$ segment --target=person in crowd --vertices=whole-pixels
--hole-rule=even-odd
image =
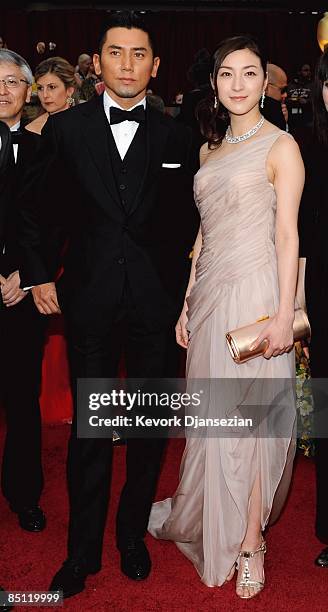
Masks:
[[[181,105],[183,102],[183,95],[184,95],[182,91],[179,91],[175,94],[174,99],[174,104],[177,105]]]
[[[297,75],[288,85],[288,105],[290,109],[290,122],[291,130],[297,129],[299,127],[311,127],[312,123],[312,94],[313,88],[311,68],[308,63],[302,65]]]
[[[76,83],[74,73],[74,68],[70,65],[68,61],[60,57],[54,57],[40,63],[36,68],[34,77],[37,88],[37,93],[42,107],[44,111],[40,116],[26,126],[26,130],[40,134],[48,118],[51,114],[66,110],[74,104],[74,94],[76,87]]]
[[[201,134],[197,117],[197,108],[200,102],[206,99],[210,91],[210,72],[211,68],[210,55],[207,49],[201,49],[194,55],[194,62],[190,67],[187,75],[189,80],[193,86],[192,90],[184,94],[177,120],[192,128],[196,146],[199,148],[204,141],[204,139]]]
[[[6,49],[7,47],[7,45],[5,41],[3,36],[0,35],[0,49]]]
[[[147,94],[146,98],[147,102],[148,103],[159,111],[163,113],[165,113],[165,105],[164,101],[159,95],[155,94]]]
[[[277,65],[268,63],[268,82],[265,94],[265,98],[263,106],[261,110],[264,117],[279,128],[283,130],[287,130],[288,120],[288,110],[286,105],[287,91],[287,76],[284,70]]]
[[[8,127],[4,122],[0,121],[0,252],[2,253],[4,248],[5,224],[7,210],[10,203],[8,200],[8,183],[12,170],[14,164],[14,160],[12,146],[10,131]],[[2,338],[3,328],[3,323],[2,310],[0,307],[0,333]],[[5,605],[0,607],[4,612],[7,612],[13,608]],[[0,586],[0,592],[5,592],[4,588]],[[0,277],[0,283],[1,281],[1,275]]]
[[[104,95],[73,108],[70,112],[50,115],[42,133],[43,145],[37,162],[32,166],[21,195],[22,215],[22,244],[24,255],[24,285],[35,285],[32,290],[36,306],[44,314],[64,312],[67,324],[70,364],[75,406],[68,456],[68,480],[70,511],[67,559],[52,581],[50,590],[62,590],[66,598],[84,590],[87,575],[100,571],[112,464],[112,439],[77,438],[77,379],[81,377],[117,377],[122,347],[124,351],[128,378],[148,378],[170,376],[167,368],[167,348],[173,336],[175,318],[183,301],[182,287],[186,286],[189,267],[188,256],[195,237],[197,213],[193,200],[193,177],[195,161],[190,130],[154,109],[146,101],[146,90],[150,78],[156,76],[160,61],[156,55],[153,38],[141,16],[132,11],[120,11],[112,14],[100,37],[99,50],[94,59],[97,74],[101,74],[106,87]],[[116,524],[116,538],[121,557],[121,571],[132,580],[145,580],[151,569],[151,560],[144,540],[164,446],[164,439],[129,438],[127,442],[127,478],[121,495]],[[29,194],[38,193],[41,201],[48,189],[60,191],[52,211],[47,210],[47,218],[56,223],[59,218],[67,235],[67,248],[64,260],[64,272],[56,286],[38,247],[42,239],[42,211],[32,203]]]
[[[34,48],[33,55],[31,59],[31,65],[34,70],[37,65],[42,61],[54,57],[57,44],[53,42],[46,43],[45,41],[38,41]]]
[[[191,386],[194,379],[215,379],[203,403],[206,413],[214,416],[241,413],[244,404],[263,408],[270,395],[270,386],[266,380],[275,381],[276,405],[280,412],[279,396],[282,378],[287,391],[284,400],[284,437],[254,436],[237,430],[234,437],[208,431],[199,436],[188,435],[180,472],[180,482],[174,497],[154,504],[150,515],[149,530],[155,537],[174,540],[180,549],[194,564],[204,583],[209,586],[220,586],[232,578],[237,563],[236,593],[241,598],[255,597],[264,586],[264,557],[266,545],[262,534],[268,523],[278,515],[287,493],[295,447],[292,437],[295,415],[292,383],[295,373],[292,329],[298,262],[297,214],[304,181],[304,168],[298,147],[292,137],[264,119],[258,107],[267,87],[267,63],[256,41],[245,35],[228,38],[221,43],[215,53],[212,79],[215,96],[211,101],[202,121],[202,128],[207,140],[200,152],[201,166],[195,178],[195,196],[201,219],[201,225],[194,249],[192,268],[184,306],[176,327],[177,342],[187,349],[187,377]],[[265,340],[265,353],[240,365],[233,360],[225,340],[225,333],[255,322],[265,311],[270,317],[250,349],[255,350]],[[221,131],[223,119],[226,130]],[[244,377],[248,385],[241,385]]]
[[[24,105],[30,98],[33,75],[25,59],[12,51],[0,49],[0,119],[10,128],[12,143],[12,150],[15,162],[7,186],[8,208],[7,212],[4,239],[4,246],[1,250],[0,261],[2,309],[1,313],[2,327],[2,339],[1,344],[3,352],[1,394],[5,409],[7,428],[3,458],[1,479],[2,491],[9,504],[12,511],[17,514],[19,523],[23,529],[33,532],[42,531],[47,523],[39,502],[43,486],[43,476],[41,460],[41,424],[39,399],[45,320],[35,309],[31,295],[20,288],[20,256],[18,251],[17,222],[17,193],[24,183],[24,173],[37,151],[40,140],[38,136],[26,131],[20,122]]]
[[[92,62],[89,68],[88,73],[86,77],[83,81],[79,90],[80,101],[88,101],[93,97],[98,94],[96,86],[101,82],[101,78],[95,74],[95,68],[93,62]]]
[[[92,60],[91,56],[85,53],[83,53],[79,55],[78,59],[78,63],[76,69],[75,76],[78,87],[81,87],[84,80],[89,76],[90,72],[90,68],[92,64]]]
[[[36,45],[36,50],[39,56],[43,56],[46,50],[46,45],[44,41],[39,41]]]
[[[328,163],[328,47],[319,59],[316,69],[314,81],[313,97],[314,133],[311,145],[304,150],[304,156],[306,171],[306,182],[300,210],[300,242],[301,254],[306,257],[306,300],[312,331],[310,347],[310,366],[312,378],[328,378],[328,371],[326,351],[328,339],[327,309],[328,281],[327,227],[328,221],[327,171]],[[327,403],[322,404],[322,399],[318,393],[314,382],[314,396],[315,406],[320,418],[320,411],[323,412],[323,422],[326,434],[317,427],[315,445],[316,478],[317,488],[315,531],[319,540],[328,545],[328,515],[327,469],[328,459],[327,418],[324,414],[327,409]],[[326,546],[315,560],[316,564],[323,568],[328,568],[328,550]]]

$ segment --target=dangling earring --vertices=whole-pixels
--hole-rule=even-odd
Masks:
[[[74,98],[70,96],[68,96],[66,102],[67,100],[67,104],[71,107],[74,103]]]
[[[264,90],[261,97],[261,99],[260,106],[262,110],[264,108],[265,94]]]
[[[217,101],[217,97],[215,95],[214,102],[214,109],[216,109],[218,105]]]

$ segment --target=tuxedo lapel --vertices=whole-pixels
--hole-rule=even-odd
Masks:
[[[98,170],[100,176],[105,186],[111,197],[117,204],[122,211],[122,207],[117,190],[111,162],[108,141],[108,129],[107,120],[103,106],[103,96],[98,96],[92,103],[88,103],[84,113],[85,123],[84,133],[86,145],[93,160]]]
[[[134,204],[129,213],[132,214],[138,206],[149,182],[155,179],[160,170],[162,162],[164,150],[168,135],[168,127],[165,121],[165,116],[160,112],[155,110],[147,103],[146,110],[146,159],[145,170],[140,182],[140,186]]]
[[[13,152],[11,142],[10,132],[6,125],[1,122],[0,137],[1,135],[0,159],[0,174],[4,174],[7,169],[8,165],[11,162],[13,165]]]
[[[33,159],[36,154],[38,147],[40,143],[40,136],[31,132],[26,131],[23,126],[21,139],[18,145],[17,154],[17,158],[15,166],[15,173],[17,176],[21,176],[21,173],[26,170],[28,166],[33,160]]]

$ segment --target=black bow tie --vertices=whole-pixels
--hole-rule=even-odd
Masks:
[[[124,121],[134,121],[140,123],[145,121],[145,110],[143,105],[139,105],[130,111],[124,110],[114,107],[110,107],[110,124],[112,125],[120,123]]]
[[[20,130],[15,130],[17,131],[11,131],[11,138],[12,144],[19,144],[21,141],[23,134],[24,133]]]

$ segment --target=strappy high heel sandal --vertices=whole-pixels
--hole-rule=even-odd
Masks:
[[[252,559],[256,554],[263,553],[263,564],[264,562],[264,555],[266,552],[266,543],[264,538],[259,548],[254,551],[240,551],[237,561],[238,574],[236,584],[236,592],[239,597],[243,599],[249,599],[257,595],[263,589],[265,580],[264,575],[264,566],[262,572],[262,581],[252,579],[252,573],[249,564],[249,559]],[[243,589],[248,589],[248,595],[242,595]]]

